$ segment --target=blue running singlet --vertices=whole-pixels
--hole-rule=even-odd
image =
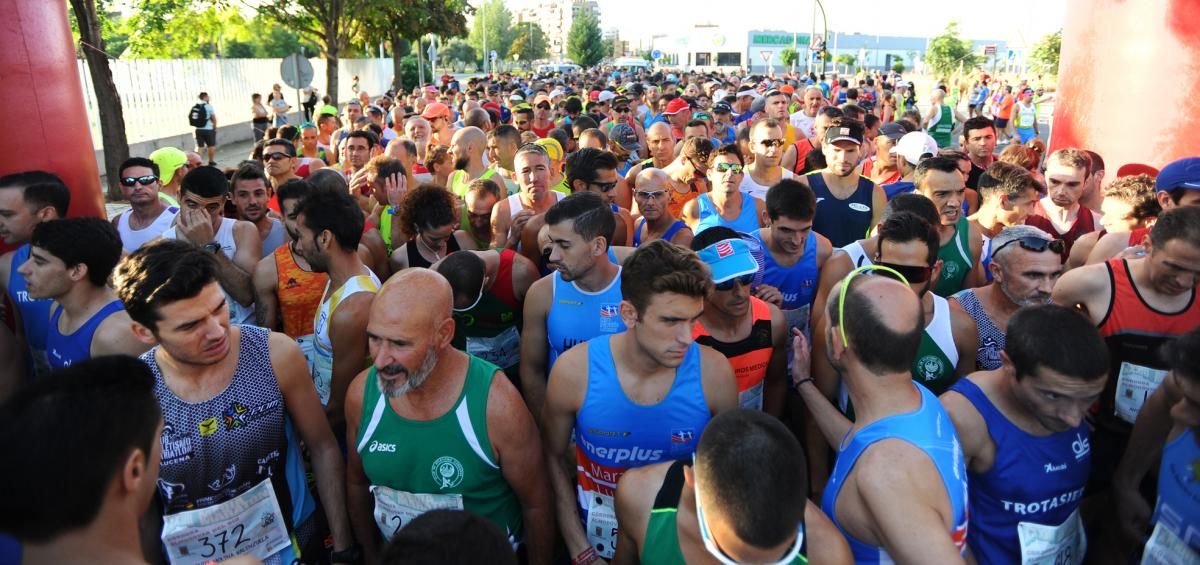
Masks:
[[[756,216],[755,199],[746,193],[741,194],[742,204],[739,214],[734,220],[723,219],[714,206],[709,194],[705,193],[697,197],[698,214],[699,218],[696,229],[697,234],[711,227],[720,226],[728,227],[740,233],[752,233],[760,229],[759,220]]]
[[[1156,525],[1150,539],[1145,546],[1143,563],[1161,564],[1176,563],[1200,563],[1200,502],[1200,480],[1197,476],[1200,472],[1200,446],[1194,430],[1189,428],[1164,446],[1158,482],[1158,500],[1152,522]]]
[[[54,309],[49,325],[46,345],[47,359],[52,369],[59,369],[71,366],[73,363],[87,360],[91,358],[91,348],[93,337],[100,324],[110,316],[125,309],[120,300],[114,300],[103,307],[98,311],[72,334],[66,335],[61,334],[58,328],[59,319],[63,311],[61,305]]]
[[[819,274],[817,263],[817,238],[813,232],[807,237],[802,255],[793,267],[785,267],[776,262],[762,236],[762,230],[753,230],[752,234],[762,249],[762,284],[776,287],[784,297],[782,308],[789,329],[794,328],[807,332],[811,307],[815,296]]]
[[[681,220],[676,220],[663,234],[660,239],[670,242],[673,237],[682,229],[688,226]],[[641,241],[641,232],[646,223],[645,218],[639,218],[633,234],[633,248],[640,247]],[[610,251],[610,258],[615,262],[615,258]]]
[[[622,295],[620,287],[621,269],[618,265],[617,273],[607,287],[597,292],[588,292],[579,288],[576,283],[563,281],[559,272],[553,272],[552,291],[552,302],[546,320],[546,333],[549,344],[549,357],[547,369],[551,369],[558,356],[575,345],[603,335],[618,333],[626,329],[619,312]]]
[[[20,313],[26,343],[28,347],[27,358],[27,371],[30,376],[38,376],[46,374],[50,370],[46,356],[46,343],[49,326],[49,318],[52,299],[33,299],[29,297],[25,277],[18,272],[18,268],[29,259],[31,248],[30,244],[24,244],[15,250],[10,268],[7,292]]]

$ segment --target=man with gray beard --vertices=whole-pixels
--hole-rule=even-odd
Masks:
[[[532,416],[509,379],[494,365],[453,348],[452,288],[441,275],[426,268],[408,268],[395,275],[381,288],[372,305],[366,330],[372,367],[356,376],[349,389],[346,404],[348,460],[347,479],[348,508],[356,538],[363,543],[366,562],[375,562],[381,548],[398,530],[426,511],[443,508],[468,510],[487,518],[507,534],[515,549],[524,544],[530,564],[550,564],[555,539],[553,506],[539,435]]]
[[[1063,243],[1037,227],[1024,225],[1016,225],[1004,229],[991,240],[991,259],[988,267],[992,275],[992,283],[983,287],[963,290],[949,299],[968,313],[976,322],[978,337],[977,366],[983,370],[995,370],[1001,368],[1000,352],[1004,350],[1006,330],[1009,318],[1021,307],[1050,304],[1053,287],[1063,272]]]

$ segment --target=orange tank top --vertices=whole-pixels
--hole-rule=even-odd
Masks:
[[[736,342],[722,342],[713,338],[700,322],[694,325],[693,334],[696,343],[711,347],[726,356],[734,371],[739,393],[739,405],[743,408],[762,409],[763,384],[773,351],[773,340],[771,324],[771,312],[767,303],[755,297],[751,297],[751,314],[753,319],[750,334],[745,338]]]
[[[680,218],[683,206],[689,201],[694,199],[703,193],[707,191],[703,180],[699,179],[694,179],[689,184],[689,191],[686,193],[681,193],[673,188],[667,190],[670,200],[667,205],[668,211],[676,218]]]
[[[298,266],[292,253],[290,244],[279,246],[273,254],[277,271],[277,288],[276,293],[279,304],[280,315],[283,321],[284,333],[294,339],[313,334],[313,320],[319,307],[328,278],[328,274],[306,271]]]

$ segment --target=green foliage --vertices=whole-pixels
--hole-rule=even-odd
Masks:
[[[1060,58],[1062,35],[1061,29],[1056,32],[1045,36],[1035,43],[1031,56],[1031,60],[1035,69],[1040,72],[1053,75],[1057,75],[1059,66]]]
[[[641,58],[645,59],[647,61],[654,62],[652,55],[652,50],[644,50],[639,54]]]
[[[892,70],[898,73],[903,73],[906,68],[904,63],[902,60],[898,60],[892,64]]]
[[[949,76],[960,68],[973,69],[979,62],[979,57],[973,52],[972,43],[968,40],[960,38],[957,21],[951,21],[943,34],[931,40],[926,51],[925,59],[933,73],[938,76]]]
[[[574,19],[568,35],[567,44],[567,55],[575,63],[584,67],[591,67],[597,64],[605,55],[599,20],[595,14],[587,12]]]
[[[474,65],[480,60],[477,50],[469,43],[460,39],[456,39],[443,44],[439,58],[447,62],[458,63],[457,68],[463,68],[468,64]]]
[[[400,74],[401,84],[410,86],[418,84],[418,61],[416,56],[410,54],[402,57],[400,62],[401,68]]]
[[[794,64],[800,61],[800,55],[798,51],[790,47],[786,47],[780,51],[780,59],[785,67],[790,67]]]
[[[856,56],[852,54],[847,53],[843,53],[836,57],[836,62],[849,68],[854,66],[856,62]]]
[[[472,10],[465,0],[368,0],[367,13],[362,16],[362,26],[358,40],[362,43],[370,45],[382,42],[392,42],[399,38],[413,41],[428,34],[433,33],[443,38],[464,36],[467,32],[466,17]]]
[[[122,19],[117,12],[101,14],[101,26],[108,53],[113,57],[138,58],[280,58],[304,48],[310,54],[318,52],[316,45],[271,20],[258,16],[248,19],[238,10],[232,7],[204,3],[180,4],[157,0],[144,0],[137,11]],[[73,33],[78,37],[72,16]]]
[[[514,54],[519,55],[520,61],[529,62],[548,57],[548,40],[543,30],[536,23],[524,22],[516,25],[514,29],[514,38],[507,55],[511,59]]]
[[[485,0],[481,6],[476,9],[472,27],[467,41],[476,51],[480,60],[488,57],[490,51],[496,51],[499,58],[510,52],[514,36],[512,25],[512,15],[506,7],[503,0]],[[486,31],[486,52],[483,46]]]

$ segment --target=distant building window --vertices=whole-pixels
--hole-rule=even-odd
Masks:
[[[717,54],[717,66],[741,66],[741,59],[742,54],[737,52],[722,52]]]
[[[712,58],[710,53],[701,53],[697,52],[699,53],[695,53],[695,65],[700,66],[710,66]]]

